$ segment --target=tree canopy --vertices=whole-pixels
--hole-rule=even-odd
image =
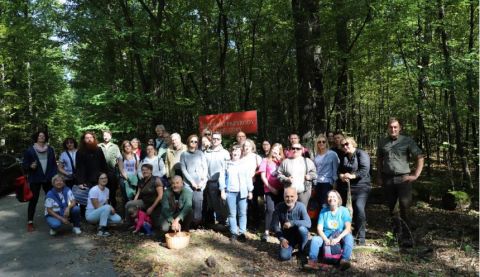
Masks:
[[[434,161],[446,163],[462,172],[457,178],[467,180],[469,166],[478,164],[478,4],[472,0],[435,1],[377,0],[289,1],[253,0],[237,1],[227,0],[205,1],[125,0],[111,1],[73,0],[62,1],[50,0],[22,1],[15,0],[0,2],[0,137],[6,139],[6,149],[19,152],[26,147],[31,130],[46,129],[51,133],[52,143],[58,145],[67,136],[79,137],[81,130],[111,128],[117,138],[152,137],[155,123],[163,123],[169,129],[186,135],[198,131],[198,115],[248,110],[258,110],[259,129],[258,138],[283,141],[289,132],[318,132],[340,129],[356,137],[363,147],[374,148],[379,137],[383,136],[388,117],[395,116],[403,120],[405,132],[415,137],[426,153],[428,166]]]

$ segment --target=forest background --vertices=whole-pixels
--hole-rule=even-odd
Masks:
[[[138,137],[143,141],[152,136],[155,124],[162,123],[170,130],[186,135],[198,132],[198,115],[250,110],[258,110],[259,132],[255,138],[284,142],[290,132],[306,133],[340,129],[354,136],[362,147],[374,155],[376,142],[385,134],[387,120],[391,115],[403,119],[404,133],[414,137],[425,153],[427,175],[436,165],[449,172],[450,188],[461,187],[478,192],[478,24],[478,2],[471,0],[360,0],[304,0],[184,1],[144,0],[96,1],[92,0],[2,0],[0,7],[0,138],[5,140],[4,150],[19,154],[29,145],[32,131],[42,129],[49,130],[52,145],[60,151],[62,139],[68,136],[79,137],[84,130],[111,128],[117,141]]]

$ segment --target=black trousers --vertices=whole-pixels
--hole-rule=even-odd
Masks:
[[[40,193],[40,190],[42,187],[45,194],[52,188],[51,182],[41,182],[39,183],[30,183],[30,188],[33,194],[33,198],[29,201],[28,208],[28,221],[33,221],[34,216],[39,197]]]

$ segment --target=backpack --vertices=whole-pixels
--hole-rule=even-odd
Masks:
[[[329,263],[338,263],[341,259],[343,252],[342,246],[341,246],[340,242],[334,245],[328,245],[324,244],[322,248],[323,248],[323,258],[324,262]],[[341,233],[340,231],[335,231],[335,232],[331,234],[329,238],[334,238],[338,237]]]
[[[15,179],[15,191],[16,197],[19,202],[27,202],[31,200],[33,198],[33,194],[30,188],[26,177],[25,176],[21,176]]]

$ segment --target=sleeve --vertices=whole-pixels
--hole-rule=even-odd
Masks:
[[[78,151],[75,159],[76,167],[76,175],[77,183],[80,184],[85,184],[86,182],[86,178],[84,160],[84,156],[82,152]]]
[[[311,220],[303,203],[297,202],[297,208],[299,209],[298,214],[299,212],[299,219],[293,220],[290,222],[294,225],[299,227],[303,226],[307,228],[310,228],[311,226]]]
[[[307,168],[307,174],[313,182],[317,177],[316,167],[312,160],[308,158],[303,158],[306,160]]]
[[[75,199],[75,198],[72,191],[73,190],[69,190],[67,194],[68,200],[69,203],[76,200]]]
[[[324,221],[325,223],[325,215],[326,213],[322,211],[320,211],[320,214],[318,219],[317,226],[325,226]]]
[[[91,199],[99,199],[99,193],[100,191],[96,188],[98,187],[94,187],[90,189],[88,194],[88,198]]]
[[[160,174],[160,176],[164,176],[166,174],[164,161],[163,160],[160,156],[157,156],[157,160]]]
[[[202,172],[201,180],[202,179],[207,180],[208,178],[208,165],[207,161],[206,156],[203,152],[200,152],[201,154]],[[206,187],[206,184],[205,185]]]
[[[331,155],[332,163],[331,161],[332,167],[332,177],[334,181],[335,182],[338,178],[338,169],[340,161],[337,154],[333,151],[331,151]]]
[[[186,152],[182,152],[184,153],[181,153],[180,160],[181,170],[184,177],[189,185],[193,184],[194,182],[192,177],[188,172],[186,164]]]
[[[102,172],[108,172],[108,168],[105,156],[103,153],[102,149],[99,146],[97,149],[97,154],[99,161],[100,168]]]
[[[28,148],[24,153],[23,157],[22,166],[25,172],[27,172],[31,171],[31,170],[30,166],[33,161],[33,155],[31,155],[30,148]]]
[[[45,201],[45,208],[53,208],[55,203],[55,201],[51,198],[46,198]]]
[[[342,213],[342,218],[343,222],[352,222],[352,217],[351,219],[350,213],[347,208],[344,208],[343,206]]]
[[[258,170],[260,172],[266,172],[267,162],[268,164],[267,158],[264,158],[260,164]]]
[[[183,198],[184,204],[183,202],[183,206],[178,215],[178,219],[179,217],[182,221],[192,210],[192,194],[184,192]],[[185,191],[185,188],[184,189]]]
[[[287,177],[285,161],[287,160],[282,161],[282,162],[278,168],[278,173],[277,177],[280,182],[284,184],[287,182],[288,177]]]
[[[165,218],[170,224],[173,220],[173,214],[171,213],[170,206],[168,199],[168,198],[170,194],[168,190],[167,189],[163,195],[161,202],[161,213],[164,219]]]
[[[227,164],[228,163],[224,162],[224,167],[219,173],[219,180],[218,178],[219,186],[219,191],[226,190],[226,178],[227,168]]]
[[[421,155],[422,155],[422,151],[418,146],[413,139],[409,138],[409,146],[408,148],[410,153],[412,157],[416,157],[415,158]]]
[[[359,151],[357,155],[358,159],[358,168],[356,172],[353,173],[356,175],[357,179],[359,179],[367,177],[369,175],[370,167],[370,158],[368,154],[365,151],[357,149],[356,151]]]
[[[245,170],[246,176],[245,174],[246,185],[247,183],[247,188],[248,192],[252,192],[254,188],[253,182],[253,178],[249,175],[247,170]]]

